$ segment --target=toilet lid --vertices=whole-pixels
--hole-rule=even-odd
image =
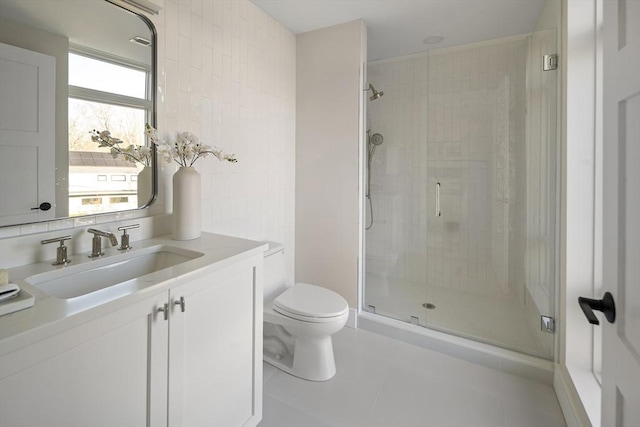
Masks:
[[[274,299],[273,306],[276,311],[283,311],[295,315],[297,319],[301,316],[313,318],[330,318],[342,315],[348,310],[348,305],[345,299],[338,294],[328,289],[313,285],[302,283],[298,283],[293,286]]]

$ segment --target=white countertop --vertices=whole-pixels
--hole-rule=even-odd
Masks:
[[[187,241],[176,241],[167,236],[163,236],[143,241],[133,242],[131,252],[141,249],[159,245],[166,245],[203,253],[201,257],[128,281],[126,287],[119,292],[111,292],[107,289],[67,300],[53,297],[41,291],[23,280],[33,275],[88,264],[95,260],[88,258],[88,253],[75,254],[69,257],[73,261],[67,266],[51,266],[52,260],[13,268],[9,270],[9,280],[35,296],[35,303],[32,307],[0,317],[0,356],[36,341],[47,337],[141,300],[157,293],[164,292],[178,280],[183,280],[205,268],[209,271],[214,271],[257,255],[261,255],[269,247],[266,243],[207,233],[203,233],[201,238]],[[117,247],[105,248],[102,259],[121,254]]]

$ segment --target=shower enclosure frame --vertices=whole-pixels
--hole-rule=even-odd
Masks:
[[[554,337],[553,353],[550,360],[545,359],[479,341],[472,338],[467,338],[430,328],[428,324],[418,328],[403,321],[369,313],[365,308],[365,275],[366,266],[365,229],[367,218],[367,202],[364,196],[367,185],[367,145],[365,133],[368,128],[366,109],[369,102],[366,96],[368,89],[364,88],[361,100],[361,138],[359,155],[361,188],[360,197],[360,244],[358,292],[358,313],[361,327],[416,342],[422,342],[423,346],[446,351],[459,356],[463,354],[470,360],[482,363],[482,359],[488,354],[495,356],[494,360],[517,360],[524,365],[519,367],[530,367],[537,376],[542,375],[546,382],[550,378],[549,374],[554,368],[548,363],[558,359],[558,348],[559,335],[557,332]],[[560,142],[561,130],[561,122],[559,118],[555,127],[554,143],[555,159],[554,172],[555,176],[553,200],[555,220],[553,238],[553,245],[555,265],[553,272],[553,314],[555,319],[559,319],[560,295],[560,248],[561,181],[561,146]],[[560,111],[562,82],[559,74],[555,82],[555,99],[553,103],[557,111]],[[362,68],[363,81],[367,83],[367,63],[363,63]],[[560,54],[559,36],[556,40],[557,53]],[[527,85],[530,77],[527,73]]]

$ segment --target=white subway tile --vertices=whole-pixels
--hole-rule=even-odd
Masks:
[[[20,226],[11,226],[9,227],[1,227],[0,230],[0,239],[15,237],[20,235]]]
[[[20,226],[20,235],[25,236],[23,235],[28,235],[47,232],[48,230],[48,222],[42,222],[40,223],[26,224]]]
[[[95,216],[91,216],[89,217],[83,217],[75,218],[74,221],[74,227],[77,228],[82,227],[91,226],[96,224],[96,218]]]

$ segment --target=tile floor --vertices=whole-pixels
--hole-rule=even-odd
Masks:
[[[566,426],[555,393],[551,386],[488,368],[362,330],[345,328],[334,336],[334,347],[338,372],[331,381],[316,383],[302,380],[277,370],[269,365],[264,364],[264,405],[262,427],[302,427],[355,426],[377,427],[478,426],[503,427],[551,427]]]

